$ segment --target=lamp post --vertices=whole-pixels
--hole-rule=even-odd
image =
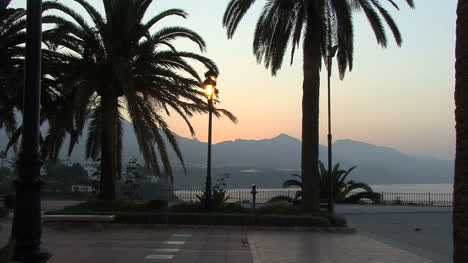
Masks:
[[[42,164],[39,155],[39,135],[41,76],[41,52],[42,16],[42,0],[27,0],[27,7],[26,53],[25,74],[25,85],[23,93],[23,130],[21,146],[19,156],[17,163],[18,177],[15,182],[16,192],[16,205],[14,215],[12,230],[12,237],[15,241],[15,246],[13,258],[15,261],[28,263],[43,262],[50,258],[51,254],[40,248],[42,231],[40,193],[42,182],[39,178]]]
[[[332,173],[332,144],[331,121],[331,76],[332,64],[332,60],[335,55],[337,51],[338,46],[329,47],[327,66],[328,80],[328,137],[328,162],[329,184],[329,192],[328,211],[333,214],[334,208],[333,190]]]
[[[207,166],[207,172],[205,190],[205,200],[204,209],[208,210],[212,209],[213,202],[212,201],[212,188],[211,165],[211,155],[212,133],[212,119],[213,105],[217,102],[218,96],[218,90],[216,87],[217,72],[210,70],[205,74],[206,79],[203,83],[203,87],[205,91],[205,95],[208,101],[209,118],[208,129],[208,143]]]

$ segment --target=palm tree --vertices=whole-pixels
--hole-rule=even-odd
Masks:
[[[320,187],[321,185],[320,196],[323,198],[328,198],[330,182],[333,184],[334,194],[333,193],[334,200],[338,203],[356,203],[365,198],[377,203],[381,201],[381,194],[373,192],[372,188],[368,185],[364,183],[351,180],[349,181],[345,181],[347,177],[356,167],[355,165],[347,170],[340,169],[340,164],[337,163],[330,174],[321,161],[319,161]],[[296,187],[302,189],[303,185],[302,176],[297,174],[292,174],[293,178],[285,181],[282,186],[283,188]],[[294,199],[283,196],[274,197],[271,201],[288,201],[299,202],[303,194],[303,190],[298,190]],[[361,189],[364,191],[356,191]]]
[[[4,127],[10,140],[5,150],[6,154],[12,148],[16,151],[17,142],[22,132],[22,125],[18,125],[16,118],[17,114],[22,112],[23,97],[24,57],[25,51],[24,46],[26,39],[26,14],[24,9],[7,8],[10,1],[0,2],[0,61],[3,61],[0,65],[0,130]],[[52,76],[56,76],[60,69],[60,60],[56,58],[55,53],[42,49],[43,57],[42,69],[43,69],[41,105],[41,123],[47,121],[52,124],[57,123],[53,120],[59,120],[63,111],[63,107],[67,105],[64,94]],[[48,148],[43,146],[42,150],[44,154],[48,154]],[[48,19],[44,19],[43,22],[48,24]],[[56,156],[54,153],[50,156]]]
[[[454,263],[468,262],[468,191],[468,134],[467,130],[468,120],[467,110],[468,104],[468,32],[468,1],[464,0],[459,0],[457,11],[456,49],[455,54],[456,58],[455,71],[456,69],[455,96],[456,142],[455,173],[453,215],[453,234],[454,250],[453,259]]]
[[[146,22],[142,21],[152,0],[103,0],[105,13],[101,15],[87,0],[73,0],[85,10],[92,24],[76,11],[59,2],[48,1],[43,5],[44,10],[55,10],[67,15],[68,19],[58,15],[49,14],[45,18],[55,22],[56,27],[43,33],[49,40],[49,46],[60,53],[65,64],[59,77],[64,89],[72,93],[75,100],[72,108],[75,130],[71,135],[72,143],[69,152],[73,151],[73,145],[79,138],[88,119],[86,147],[86,157],[94,159],[101,158],[100,199],[110,200],[115,198],[114,180],[121,174],[122,130],[123,111],[127,112],[132,124],[147,166],[157,175],[173,176],[167,152],[166,142],[172,147],[183,165],[183,159],[175,138],[164,119],[164,115],[173,112],[183,117],[193,135],[194,131],[188,119],[195,113],[208,112],[208,106],[204,99],[200,86],[201,78],[189,61],[197,62],[209,69],[218,71],[214,62],[203,56],[194,53],[177,50],[172,42],[176,39],[188,39],[199,47],[200,51],[205,51],[206,45],[202,38],[196,33],[186,28],[174,26],[153,30],[160,21],[169,16],[178,16],[184,18],[188,15],[181,9],[166,10],[150,18]],[[216,108],[215,115],[224,114],[234,121],[235,117],[226,110]]]
[[[338,163],[332,168],[331,174],[325,167],[323,163],[319,161],[319,170],[321,181],[321,197],[328,199],[330,186],[330,182],[333,186],[333,199],[338,203],[356,203],[364,199],[368,199],[378,204],[381,200],[381,194],[373,192],[372,188],[368,184],[361,182],[356,182],[352,180],[346,182],[346,179],[351,172],[357,167],[355,165],[347,170],[340,169],[340,163]],[[356,191],[360,189],[363,191]]]
[[[6,158],[7,158],[7,155],[5,151],[1,151],[0,149],[0,155],[1,163],[0,167],[4,167],[4,163]]]
[[[381,16],[389,26],[398,45],[402,44],[402,37],[395,22],[385,8],[376,0],[323,0],[319,1],[305,0],[266,0],[264,8],[257,22],[253,45],[253,51],[258,63],[264,63],[265,67],[271,69],[271,74],[275,75],[282,65],[284,56],[290,42],[292,46],[291,60],[292,64],[295,50],[299,45],[301,38],[303,38],[303,73],[302,130],[302,157],[301,166],[304,183],[304,201],[306,205],[318,208],[319,204],[318,144],[319,134],[318,130],[320,73],[322,58],[327,58],[333,46],[338,46],[337,60],[341,80],[348,66],[351,71],[353,64],[353,10],[363,11],[370,23],[378,43],[383,47],[387,46],[387,37],[381,20]],[[228,38],[232,38],[240,21],[256,0],[231,0],[224,13],[223,24],[226,28]],[[413,0],[405,0],[410,6],[414,7]],[[398,9],[396,3],[392,0],[387,1]],[[327,59],[323,60],[327,64]]]
[[[23,68],[24,50],[23,44],[25,43],[26,14],[24,9],[8,8],[9,1],[2,1],[0,4],[0,89],[0,129],[4,128],[10,138],[17,128],[15,113],[15,109],[17,109],[21,101],[18,92],[21,88],[20,84],[22,80],[24,72]]]

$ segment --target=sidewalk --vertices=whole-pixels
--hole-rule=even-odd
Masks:
[[[240,228],[195,227],[191,228],[164,228],[152,226],[135,226],[108,224],[109,225],[94,224],[80,227],[61,226],[57,227],[45,226],[43,234],[43,247],[52,252],[53,257],[48,263],[203,263],[335,263],[426,263],[433,262],[419,256],[360,234],[346,234],[278,231],[247,231]],[[10,225],[3,222],[4,227],[0,232],[0,245],[6,244],[8,238]]]

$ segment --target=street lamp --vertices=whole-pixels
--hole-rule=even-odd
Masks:
[[[334,207],[333,193],[334,189],[333,190],[332,173],[332,145],[331,122],[331,83],[330,85],[331,80],[332,60],[336,53],[338,48],[338,44],[332,47],[329,47],[327,66],[328,78],[328,137],[328,160],[329,192],[329,196],[328,209],[330,213],[333,213]]]
[[[41,76],[41,46],[42,24],[42,0],[27,0],[27,17],[25,67],[25,85],[23,95],[23,130],[21,146],[17,163],[18,177],[15,181],[16,191],[16,205],[14,215],[12,230],[12,239],[15,240],[15,246],[13,258],[15,261],[28,263],[43,262],[50,258],[51,254],[41,248],[42,223],[41,216],[41,198],[40,193],[42,182],[39,178],[42,163],[39,157],[39,135]]]
[[[211,155],[212,133],[212,118],[213,106],[218,100],[218,90],[216,87],[217,72],[210,70],[205,74],[206,79],[203,83],[203,87],[205,92],[205,95],[208,101],[209,118],[208,131],[208,146],[207,169],[207,173],[205,189],[205,200],[204,208],[208,210],[212,209],[212,188],[211,165]]]

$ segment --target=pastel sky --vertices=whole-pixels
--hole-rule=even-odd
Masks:
[[[338,79],[335,67],[332,77],[332,108],[333,140],[352,139],[378,145],[393,147],[405,153],[432,156],[442,159],[453,159],[455,146],[454,113],[454,58],[456,7],[456,0],[416,0],[416,9],[412,10],[401,0],[397,0],[401,5],[400,12],[389,8],[403,35],[403,45],[399,49],[392,41],[386,50],[377,45],[370,27],[362,13],[356,13],[354,17],[355,35],[355,56],[353,72],[348,72],[343,82]],[[186,26],[202,35],[209,46],[206,55],[217,63],[221,72],[218,80],[221,102],[219,106],[230,110],[239,118],[237,126],[226,119],[214,119],[213,142],[238,139],[255,139],[272,138],[283,132],[297,138],[301,138],[302,64],[301,52],[296,53],[294,64],[285,63],[276,77],[272,77],[269,71],[257,64],[252,52],[252,41],[255,24],[265,0],[259,0],[241,23],[233,40],[228,40],[221,24],[222,16],[228,0],[155,0],[147,15],[153,15],[169,8],[181,8],[189,13],[188,19],[170,18],[163,25],[174,25]],[[323,71],[320,102],[320,143],[325,145],[327,132],[326,77]],[[192,121],[196,131],[196,138],[201,141],[207,141],[207,115],[193,117]],[[169,122],[173,130],[180,135],[190,137],[189,131],[180,119],[171,115]],[[26,0],[12,0],[12,6],[24,8]],[[178,45],[181,49],[195,50],[194,46],[181,41]],[[102,10],[102,0],[87,0]],[[72,0],[60,0],[71,4]]]

